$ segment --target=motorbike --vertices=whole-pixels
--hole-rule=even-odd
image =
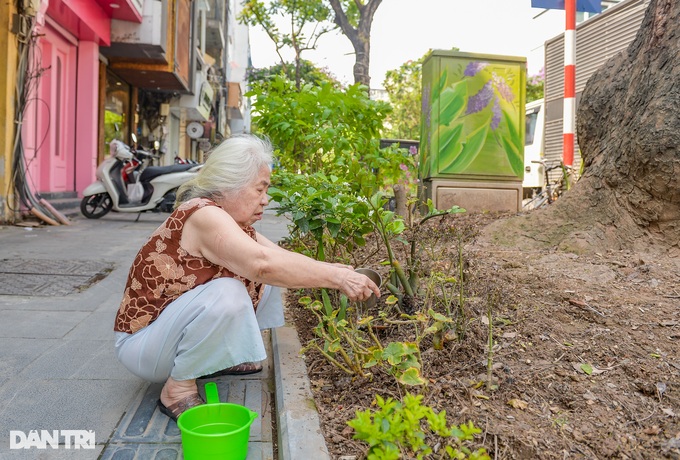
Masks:
[[[202,166],[201,164],[175,164],[168,166],[149,166],[155,156],[150,153],[131,148],[121,141],[115,140],[110,143],[110,154],[96,169],[96,181],[84,188],[80,209],[85,218],[98,219],[111,212],[140,213],[149,211],[154,212],[172,212],[178,187],[196,175]],[[132,140],[136,144],[135,135]]]
[[[140,175],[146,167],[153,165],[153,161],[160,159],[160,156],[142,149],[131,146],[129,147],[122,143],[121,141],[115,140],[113,143],[112,149],[118,150],[118,148],[129,149],[132,154],[132,157],[128,159],[123,159],[124,164],[121,171],[124,184],[128,185],[138,182]],[[124,153],[120,156],[127,158],[127,154]]]

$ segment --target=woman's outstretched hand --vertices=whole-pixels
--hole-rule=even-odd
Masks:
[[[379,288],[371,279],[364,275],[356,272],[350,266],[342,266],[341,271],[343,278],[340,284],[340,289],[351,301],[365,301],[373,294],[380,298],[380,292]]]

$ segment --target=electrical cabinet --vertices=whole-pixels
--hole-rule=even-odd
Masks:
[[[466,53],[454,51],[432,51],[424,60],[422,74],[422,105],[419,174],[425,197],[432,199],[436,207],[443,208],[443,202],[456,204],[469,210],[519,210],[521,205],[524,162],[526,75],[526,58],[518,57]]]

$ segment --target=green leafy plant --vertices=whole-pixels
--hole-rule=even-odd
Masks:
[[[320,300],[313,300],[309,297],[303,297],[298,301],[317,316],[318,322],[313,331],[319,340],[312,340],[303,348],[302,352],[314,347],[328,361],[337,368],[350,375],[356,375],[364,377],[372,376],[366,369],[365,365],[371,358],[376,350],[381,351],[382,345],[370,328],[370,320],[363,320],[362,325],[368,327],[370,331],[367,335],[356,326],[350,317],[338,319],[339,310],[332,310],[329,315],[321,312],[327,309]]]
[[[421,360],[420,351],[417,343],[411,342],[391,342],[383,349],[375,351],[371,360],[364,367],[369,367],[382,362],[386,362],[389,366],[389,373],[395,377],[400,384],[410,386],[425,385],[426,381],[422,377],[420,371],[421,367]]]
[[[362,411],[356,411],[356,417],[346,423],[355,430],[354,439],[362,440],[369,445],[368,460],[394,460],[404,458],[413,458],[422,459],[434,452],[434,446],[439,445],[443,447],[440,458],[480,460],[491,458],[483,447],[473,451],[469,446],[474,439],[474,435],[482,432],[472,422],[464,423],[459,426],[447,424],[445,410],[437,413],[430,407],[422,404],[423,396],[407,393],[401,402],[390,398],[385,400],[377,394],[374,402],[378,408],[374,413],[369,409]]]
[[[328,260],[346,262],[349,256],[356,247],[365,245],[365,235],[371,232],[373,227],[367,221],[368,207],[365,201],[358,198],[351,191],[346,181],[341,181],[337,176],[327,176],[320,172],[309,175],[294,174],[279,170],[273,178],[274,186],[269,189],[270,198],[277,203],[276,213],[289,215],[292,222],[291,235],[302,241],[306,235],[311,235],[313,244],[304,251],[310,256],[322,261]],[[344,319],[347,306],[347,298],[321,289],[320,292],[326,315],[330,317],[336,302],[341,306],[337,318]]]
[[[321,173],[307,174],[296,174],[284,171],[277,171],[273,178],[273,185],[269,190],[270,198],[277,203],[276,211],[279,215],[286,214],[290,217],[292,224],[291,237],[303,237],[308,234],[312,236],[315,243],[309,255],[321,260],[345,260],[355,247],[365,245],[365,236],[373,230],[367,219],[369,209],[367,203],[359,198],[352,192],[348,183],[335,176]]]
[[[385,192],[378,192],[368,200],[371,210],[369,216],[376,232],[385,246],[388,258],[388,263],[391,267],[390,279],[386,284],[387,289],[398,299],[398,304],[403,312],[410,314],[416,309],[416,297],[419,293],[419,283],[418,268],[420,264],[418,258],[419,253],[416,242],[419,228],[427,221],[435,217],[464,212],[465,210],[457,206],[444,210],[435,210],[431,200],[427,201],[428,213],[411,228],[410,241],[401,237],[406,229],[406,225],[403,218],[392,211],[385,209],[387,200]],[[402,263],[398,260],[392,247],[392,241],[399,241],[409,247],[409,256],[407,260],[407,270],[404,269]]]
[[[468,264],[464,254],[465,244],[476,235],[468,229],[442,222],[442,224],[431,231],[425,238],[429,237],[436,240],[445,233],[452,239],[456,240],[457,244],[442,252],[436,253],[432,251],[428,252],[427,257],[432,265],[438,268],[430,273],[426,283],[427,287],[425,305],[440,311],[453,321],[446,325],[434,342],[434,346],[438,345],[441,339],[450,339],[454,330],[457,340],[464,340],[470,322],[467,304],[467,280],[466,268]],[[430,246],[436,247],[435,243]]]
[[[369,369],[378,366],[383,368],[401,384],[407,386],[423,385],[427,382],[421,377],[420,370],[422,368],[420,352],[417,342],[391,342],[385,347],[375,333],[372,324],[375,320],[372,316],[360,318],[355,322],[353,318],[345,314],[342,307],[329,312],[324,302],[306,296],[299,299],[299,303],[306,307],[316,315],[318,322],[313,331],[318,338],[309,342],[305,349],[314,348],[334,366],[348,374],[366,377],[371,377]]]
[[[391,281],[386,283],[388,290],[398,297],[403,310],[409,313],[413,311],[414,286],[408,279],[403,269],[401,264],[396,258],[391,244],[391,240],[399,235],[404,231],[406,227],[403,219],[395,213],[384,208],[387,202],[386,195],[382,192],[378,192],[369,199],[369,204],[371,208],[370,219],[376,232],[385,246],[388,258],[388,262],[391,267]],[[399,285],[403,287],[403,292],[399,289]]]
[[[322,172],[328,176],[351,179],[348,183],[354,192],[369,195],[385,184],[381,163],[380,134],[384,119],[390,108],[387,103],[370,100],[364,88],[359,85],[353,85],[344,90],[335,87],[326,81],[318,85],[307,84],[298,92],[293,82],[281,76],[277,76],[263,84],[257,85],[246,95],[254,97],[253,108],[253,121],[259,131],[265,133],[276,147],[277,167],[293,173],[308,173]]]

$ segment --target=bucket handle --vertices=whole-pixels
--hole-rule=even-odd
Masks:
[[[205,384],[206,404],[216,404],[220,403],[217,385],[215,382],[209,382]],[[250,423],[252,423],[258,415],[258,413],[249,409],[248,408],[250,419]]]
[[[220,402],[219,397],[217,386],[215,382],[209,382],[205,384],[206,402],[208,404],[216,404]]]

